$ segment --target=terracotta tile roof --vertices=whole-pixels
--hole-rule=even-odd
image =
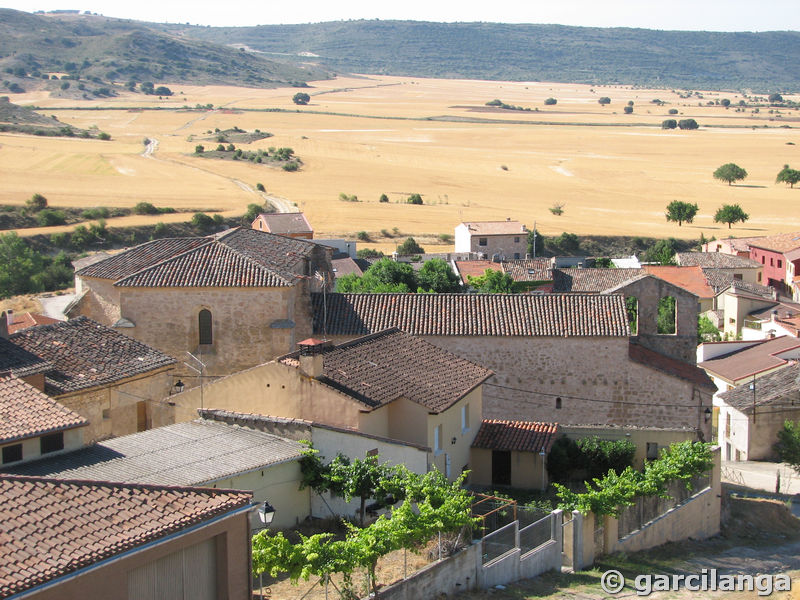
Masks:
[[[757,416],[759,407],[779,405],[789,407],[796,406],[795,410],[800,411],[800,364],[795,363],[757,378],[755,382],[755,403]],[[732,389],[720,394],[719,398],[729,405],[746,414],[752,414],[754,395],[749,381]],[[791,415],[787,414],[787,418],[791,418]]]
[[[732,269],[755,268],[761,267],[760,263],[751,259],[729,254],[718,252],[684,252],[675,254],[676,261],[679,266],[698,266],[702,268]]]
[[[68,481],[0,475],[0,540],[0,598],[6,598],[82,569],[104,559],[117,555],[222,515],[249,506],[253,495],[249,492],[156,486],[130,485],[102,482]]]
[[[718,293],[731,286],[735,280],[732,271],[724,269],[709,268],[703,267],[702,270],[707,283],[716,293]]]
[[[13,345],[50,363],[54,369],[46,372],[46,392],[54,396],[107,384],[174,364],[175,359],[155,349],[85,317],[78,318],[49,325],[43,325],[24,330],[10,336],[9,340]]]
[[[748,377],[763,371],[777,368],[788,363],[786,359],[781,358],[777,355],[791,349],[800,348],[800,339],[789,336],[783,336],[765,340],[739,350],[699,363],[698,366],[713,374],[732,382]]]
[[[627,269],[607,268],[569,268],[565,269],[553,269],[553,292],[586,293],[600,293],[619,286],[645,273],[644,269],[636,268]]]
[[[0,337],[0,376],[11,374],[22,377],[49,371],[54,368],[52,363],[33,353],[4,338]]]
[[[716,386],[706,372],[700,367],[659,353],[632,342],[629,346],[629,356],[633,361],[669,374],[710,390],[717,390]]]
[[[509,336],[597,336],[628,337],[630,333],[623,295],[553,294],[534,295],[524,294],[326,294],[327,318],[323,315],[323,294],[312,294],[314,313],[314,333],[318,335],[364,335],[394,327],[412,335]]]
[[[40,314],[27,312],[21,315],[13,312],[13,322],[8,325],[8,332],[11,334],[24,329],[38,325],[49,324],[59,322],[59,320]]]
[[[431,344],[420,338],[392,329],[383,331],[323,349],[323,374],[318,380],[352,397],[370,408],[376,408],[401,398],[417,403],[436,413],[444,411],[490,377],[492,371]],[[296,352],[277,359],[282,363],[297,367],[300,353]]]
[[[263,213],[258,215],[257,219],[262,219],[269,233],[280,234],[313,233],[313,229],[303,213],[299,212],[295,213]]]
[[[507,221],[465,222],[461,223],[467,227],[471,235],[527,235],[528,232],[524,225],[517,221],[505,220]]]
[[[159,240],[138,246],[78,271],[77,275],[115,279],[115,286],[132,287],[259,287],[292,286],[305,276],[306,261],[317,247],[313,242],[242,228],[235,228],[215,235],[206,237]]]
[[[472,444],[472,448],[480,448],[505,451],[539,452],[543,449],[548,453],[556,438],[558,427],[557,423],[503,420],[483,420]]]
[[[766,236],[756,239],[751,240],[749,244],[752,249],[753,247],[770,250],[781,253],[785,253],[800,248],[800,232],[791,232],[770,236]]]
[[[471,260],[467,261],[454,261],[464,285],[468,285],[468,277],[479,277],[484,275],[486,270],[501,271],[503,270],[501,264],[493,261],[485,260]]]
[[[255,430],[213,421],[200,419],[190,422],[178,423],[108,440],[70,452],[4,469],[10,473],[34,476],[46,476],[61,479],[80,479],[163,485],[205,485],[243,473],[286,461],[299,460],[304,446],[298,442]]]
[[[167,238],[144,243],[84,267],[77,270],[76,274],[80,276],[95,277],[115,280],[132,274],[142,269],[209,242],[208,238],[202,237],[188,237],[186,238]]]
[[[32,386],[15,377],[0,378],[0,445],[21,439],[38,436],[52,432],[88,425],[87,420],[53,400]]]
[[[522,282],[535,281],[551,281],[553,278],[553,272],[550,259],[537,258],[537,259],[506,260],[502,264],[503,271],[508,274],[516,281]]]
[[[648,265],[644,267],[646,272],[696,295],[700,298],[711,298],[716,294],[707,281],[701,267],[660,266]]]

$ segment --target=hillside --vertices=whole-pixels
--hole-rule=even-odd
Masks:
[[[296,55],[298,61],[313,60],[335,71],[344,72],[430,77],[602,84],[619,84],[696,89],[751,89],[757,92],[800,90],[800,72],[788,57],[800,54],[800,32],[731,33],[670,31],[622,28],[589,28],[568,26],[485,23],[439,23],[404,21],[361,20],[300,25],[268,25],[232,28],[152,25],[177,34],[221,44],[236,44],[267,53]]]
[[[46,86],[54,90],[61,90],[52,80],[47,82],[41,73],[67,73],[98,84],[109,82],[143,81],[203,84],[224,84],[257,87],[272,87],[327,78],[329,73],[316,68],[270,60],[262,55],[238,50],[211,42],[188,38],[153,29],[148,24],[93,15],[63,14],[34,14],[8,9],[0,9],[0,70],[4,71],[3,79],[20,87],[11,92]]]

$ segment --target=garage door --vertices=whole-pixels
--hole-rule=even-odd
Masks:
[[[166,556],[158,560],[130,571],[128,575],[128,600],[214,600],[216,596],[216,539],[213,538]]]

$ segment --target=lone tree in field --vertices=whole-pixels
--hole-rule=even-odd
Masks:
[[[800,170],[791,169],[788,164],[785,164],[782,170],[778,174],[776,178],[776,183],[781,183],[781,182],[789,184],[792,189],[796,183],[800,182]]]
[[[676,120],[674,119],[667,119],[663,121],[661,125],[662,129],[676,129],[678,125]]]
[[[295,104],[300,105],[307,105],[310,100],[310,95],[304,92],[298,92],[293,96],[292,100]]]
[[[607,97],[603,96],[605,97],[601,97],[598,99],[598,103],[602,105],[607,105],[611,103],[611,101],[610,97]]]
[[[768,96],[768,101],[771,103],[780,103],[784,101],[784,100],[781,94],[777,93],[773,93]]]
[[[550,97],[546,99],[544,101],[545,106],[546,105],[556,105],[557,103],[557,99],[552,97]]]
[[[733,163],[726,163],[715,170],[713,174],[714,178],[728,183],[730,186],[734,181],[744,180],[748,175],[746,170]]]
[[[26,201],[26,207],[33,212],[37,212],[46,208],[47,208],[48,204],[47,200],[42,194],[34,193],[31,198]]]
[[[692,223],[699,209],[697,204],[693,204],[676,200],[668,204],[666,208],[666,220],[669,222],[678,222],[681,227],[683,222]]]
[[[730,230],[732,223],[742,222],[743,223],[749,219],[749,215],[744,212],[738,204],[732,205],[724,205],[720,208],[719,208],[714,217],[714,222],[719,223],[727,223]]]

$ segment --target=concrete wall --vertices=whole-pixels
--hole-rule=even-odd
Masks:
[[[129,600],[127,580],[129,572],[186,548],[212,538],[216,538],[217,558],[217,584],[216,597],[222,600],[249,600],[250,580],[250,531],[247,512],[241,512],[176,538],[131,553],[93,569],[84,571],[57,584],[32,593],[27,598],[38,600],[55,600],[93,598],[102,598],[106,600]]]
[[[113,280],[76,276],[76,294],[80,295],[79,289],[88,291],[77,302],[67,316],[73,318],[81,315],[85,316],[110,327],[120,319],[120,302],[119,289],[113,286]]]
[[[721,448],[723,460],[740,461],[772,461],[777,459],[773,446],[777,439],[777,432],[783,428],[785,420],[800,421],[800,406],[794,409],[783,409],[779,412],[774,412],[769,406],[756,409],[756,417],[754,422],[752,415],[740,411],[724,403],[719,408],[718,442]],[[784,402],[777,403],[788,405],[792,399],[786,398]]]
[[[618,520],[608,516],[604,517],[604,553],[609,554],[617,552],[635,552],[655,547],[668,542],[675,542],[690,539],[705,539],[720,532],[721,499],[720,470],[720,448],[714,448],[714,467],[711,473],[710,487],[698,493],[682,504],[670,510],[639,529],[618,540]]]
[[[0,444],[0,453],[3,448],[22,444],[22,460],[18,462],[6,463],[8,465],[17,465],[23,462],[36,459],[42,456],[40,436],[37,436],[11,442],[10,443]],[[87,428],[85,426],[70,429],[63,431],[64,450],[52,453],[48,453],[46,456],[51,457],[62,453],[81,448],[84,444],[84,432]]]
[[[271,529],[291,529],[311,515],[310,492],[308,488],[300,490],[301,473],[298,459],[280,464],[267,466],[262,469],[228,478],[200,483],[201,487],[209,487],[253,491],[253,501],[257,503],[268,501],[275,509],[275,515]],[[254,527],[258,522],[254,514],[251,518]]]

